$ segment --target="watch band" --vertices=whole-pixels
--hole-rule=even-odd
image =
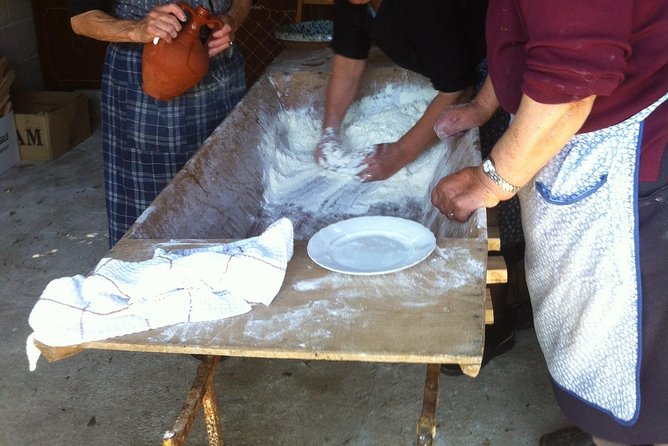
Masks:
[[[494,162],[491,156],[487,156],[483,161],[482,165],[482,169],[485,174],[498,186],[503,190],[510,193],[514,194],[518,192],[521,188],[513,185],[501,177],[497,171],[495,167]]]

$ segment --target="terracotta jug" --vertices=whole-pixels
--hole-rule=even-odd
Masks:
[[[216,30],[224,26],[223,21],[216,17],[209,17],[209,11],[204,7],[200,5],[196,10],[186,3],[180,3],[179,6],[191,15],[190,19],[183,27],[174,40],[170,44],[160,39],[156,44],[149,42],[144,45],[142,60],[143,89],[145,93],[158,100],[168,101],[188,90],[204,78],[208,71],[209,65],[209,59],[207,47],[200,39],[200,27],[212,24]]]

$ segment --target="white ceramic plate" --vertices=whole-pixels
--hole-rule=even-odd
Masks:
[[[359,275],[373,275],[398,271],[419,263],[431,254],[435,247],[435,237],[432,232],[419,223],[398,217],[378,216],[365,216],[353,218],[332,224],[318,231],[308,242],[307,251],[311,259],[320,266],[336,272]]]

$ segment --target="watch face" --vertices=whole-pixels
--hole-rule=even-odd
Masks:
[[[482,167],[484,172],[486,173],[490,173],[493,171],[492,164],[491,160],[487,159],[485,160],[484,161]]]
[[[488,158],[484,160],[482,165],[483,171],[489,178],[503,190],[509,192],[515,193],[518,189],[507,182],[497,173],[493,163],[491,159]]]

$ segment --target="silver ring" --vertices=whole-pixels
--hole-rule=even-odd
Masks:
[[[229,44],[230,47],[233,46],[233,43],[230,39]]]
[[[445,217],[450,220],[454,219],[454,215],[455,216],[453,211],[450,211],[445,214]]]

